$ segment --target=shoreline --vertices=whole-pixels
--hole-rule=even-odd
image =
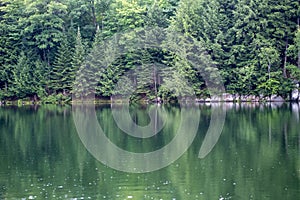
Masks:
[[[215,97],[211,98],[205,98],[187,99],[183,99],[176,102],[177,101],[163,101],[159,99],[160,100],[154,101],[149,101],[143,100],[145,101],[130,102],[120,99],[116,99],[112,101],[111,100],[95,99],[80,100],[65,102],[49,103],[45,103],[41,101],[16,100],[12,101],[5,101],[7,100],[0,101],[0,106],[21,106],[44,105],[70,105],[91,104],[96,105],[113,104],[111,103],[120,104],[128,103],[131,104],[164,104],[185,103],[189,104],[194,103],[230,103],[238,103],[236,104],[243,103],[299,103],[299,99],[295,100],[287,99],[283,99],[282,97],[276,98],[278,97],[274,98],[267,97],[261,98],[250,95],[248,96],[242,96],[239,98],[219,98]]]

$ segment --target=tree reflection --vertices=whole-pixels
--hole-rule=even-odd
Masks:
[[[71,113],[71,107],[50,106],[34,108],[30,107],[0,107],[0,198],[4,199],[36,197],[40,198],[78,198],[82,197],[96,199],[126,199],[129,195],[136,199],[173,199],[216,199],[220,197],[238,199],[261,199],[265,198],[282,199],[295,199],[299,198],[300,172],[299,116],[299,106],[286,104],[276,106],[269,104],[227,104],[221,108],[227,110],[226,119],[222,134],[211,152],[203,159],[198,158],[199,150],[204,141],[211,117],[212,105],[198,105],[201,115],[198,133],[192,145],[182,157],[171,165],[156,172],[140,174],[133,174],[116,171],[105,166],[98,161],[85,149],[76,132]],[[178,127],[178,122],[180,118],[180,107],[165,105],[164,109],[170,118],[162,132],[149,139],[135,139],[119,130],[114,123],[110,105],[104,105],[96,108],[96,115],[104,130],[112,130],[106,134],[112,142],[122,148],[136,152],[152,151],[166,145],[175,137],[174,132]],[[148,119],[143,107],[136,107],[132,116],[145,125]]]

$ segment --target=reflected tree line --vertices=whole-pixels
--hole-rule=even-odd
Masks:
[[[116,171],[104,166],[90,155],[81,142],[76,132],[72,117],[71,108],[54,106],[42,107],[1,107],[0,118],[0,159],[0,198],[24,198],[32,195],[41,198],[57,198],[90,197],[94,199],[112,198],[117,199],[124,199],[131,195],[138,199],[146,198],[181,199],[208,199],[220,197],[240,199],[249,198],[256,199],[269,198],[294,199],[299,196],[300,164],[299,106],[286,104],[280,105],[228,104],[219,106],[227,111],[226,122],[218,142],[211,152],[203,159],[198,159],[198,154],[209,124],[211,111],[213,105],[199,105],[201,112],[201,120],[199,124],[199,131],[192,145],[184,155],[170,166],[156,172],[141,174],[130,174]],[[165,106],[166,115],[170,121],[163,130],[152,138],[142,140],[127,136],[117,129],[113,120],[110,105],[96,108],[98,119],[109,139],[119,146],[129,151],[140,152],[152,151],[162,147],[171,141],[180,120],[180,108],[173,106]],[[144,125],[150,122],[147,113],[151,106],[133,108],[131,114],[132,118],[139,119],[138,124]]]

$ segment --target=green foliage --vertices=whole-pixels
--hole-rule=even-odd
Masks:
[[[293,44],[289,46],[288,51],[287,53],[290,59],[289,64],[289,66],[287,66],[287,70],[291,73],[291,78],[295,79],[299,81],[300,79],[300,78],[297,71],[298,71],[296,68],[300,69],[300,29],[299,27],[295,34],[294,38],[294,42]],[[294,66],[296,67],[293,67]]]
[[[190,35],[203,42],[207,51],[212,57],[223,76],[227,90],[232,93],[246,94],[279,93],[283,91],[278,85],[283,85],[289,82],[286,71],[287,65],[287,60],[291,60],[287,54],[287,48],[290,44],[297,43],[293,38],[296,31],[299,5],[298,1],[280,1],[280,2],[269,0],[260,1],[254,0],[249,1],[241,0],[228,0],[226,1],[214,0],[208,2],[201,0],[192,1],[188,0],[181,0],[176,16],[172,22],[171,26],[176,30]],[[276,82],[272,76],[272,72],[276,73]],[[298,55],[298,51],[294,46],[294,54]],[[274,90],[268,89],[267,88],[274,84]],[[295,57],[293,62],[295,63]]]
[[[169,19],[174,16],[175,12],[178,2],[178,0],[158,0],[152,1],[147,0],[149,1],[142,1],[146,6],[146,11],[147,13],[145,17],[145,24],[148,26],[156,26],[166,28],[170,25]]]
[[[50,84],[49,86],[51,90],[55,93],[57,93],[61,92],[65,94],[70,92],[72,89],[74,81],[74,75],[76,71],[74,69],[72,63],[72,58],[73,54],[72,49],[66,37],[64,37],[59,47],[58,48],[57,54],[51,71],[50,78]]]
[[[57,93],[59,94],[52,94],[45,97],[41,99],[41,102],[44,104],[66,104],[70,102],[71,101],[71,97],[69,96],[67,96],[61,93]]]
[[[54,56],[51,50],[61,41],[63,35],[63,31],[64,17],[67,11],[67,6],[62,3],[58,2],[54,0],[32,0],[28,1],[24,1],[26,6],[24,12],[25,16],[20,19],[20,24],[25,28],[21,31],[22,37],[26,40],[25,44],[39,52],[43,61],[45,61],[50,65],[53,61]]]
[[[216,80],[217,68],[222,76],[226,90],[234,94],[270,95],[275,94],[286,96],[300,80],[300,52],[299,4],[297,0],[284,1],[266,0],[128,0],[68,0],[64,1],[54,0],[0,0],[0,99],[46,99],[45,102],[67,102],[72,94],[87,95],[94,93],[100,97],[108,97],[115,94],[115,87],[121,77],[131,70],[139,71],[128,78],[138,86],[132,94],[132,99],[156,100],[157,98],[172,99],[176,96],[188,96],[192,94],[198,96],[209,96],[205,79]],[[135,49],[135,45],[146,38],[158,40],[164,44],[163,50],[150,47]],[[200,71],[188,60],[203,60],[203,65]],[[115,37],[119,43],[107,42],[115,33],[123,33]],[[161,36],[157,35],[155,27],[161,27],[166,32]],[[116,46],[124,49],[123,55],[116,55]],[[166,33],[180,33],[184,37],[178,38]],[[144,27],[153,27],[143,32]],[[143,34],[145,38],[138,37]]]
[[[288,64],[287,69],[290,74],[290,77],[295,80],[299,81],[300,79],[300,68],[296,67],[298,66],[293,65],[289,65]]]
[[[258,89],[263,93],[261,94],[267,95],[274,94],[278,94],[279,86],[280,88],[280,82],[278,80],[271,78],[267,80],[262,82],[258,87]]]
[[[255,71],[255,66],[246,66],[248,67],[238,68],[234,69],[232,73],[234,78],[228,86],[228,88],[229,92],[233,93],[237,92],[239,94],[243,95],[252,94],[253,96],[256,87],[257,81],[256,76],[257,78],[257,74]]]
[[[82,71],[84,68],[85,54],[85,50],[82,41],[80,29],[78,26],[77,36],[76,38],[75,51],[73,55],[72,61],[73,73],[70,78],[72,78],[74,81],[73,89],[75,89],[71,91],[76,94],[82,92],[84,85],[81,84],[83,84],[82,81],[86,81],[81,77],[84,75]],[[79,74],[78,78],[76,80],[76,75]]]
[[[12,74],[11,79],[8,80],[10,86],[7,95],[12,98],[18,98],[33,97],[36,101],[38,97],[41,97],[45,95],[44,86],[45,88],[44,69],[45,69],[43,65],[43,64],[38,61],[33,62],[28,59],[26,55],[22,52],[16,64],[11,66]]]

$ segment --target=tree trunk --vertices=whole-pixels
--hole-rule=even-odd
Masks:
[[[96,29],[98,25],[97,24],[96,14],[95,7],[95,1],[93,0],[91,0],[91,4],[92,16],[93,23],[95,27]]]
[[[45,61],[46,61],[48,66],[50,66],[50,61],[49,54],[50,56],[50,51],[51,50],[47,49],[47,53],[44,49],[44,55]]]
[[[270,80],[271,76],[270,77],[271,67],[271,62],[270,58],[267,58],[268,62],[268,80]]]
[[[103,32],[104,28],[104,22],[103,18],[104,20],[104,15],[102,15],[101,24],[101,32]]]
[[[298,53],[298,58],[297,65],[300,70],[300,48],[298,43],[297,47]],[[300,27],[300,19],[298,16],[297,21],[297,31],[299,31]]]
[[[269,81],[271,77],[270,77],[271,63],[269,61],[268,66],[268,73]]]
[[[37,96],[38,95],[34,94],[34,102],[37,102]]]
[[[286,78],[287,78],[286,66],[287,64],[287,56],[288,42],[287,37],[286,39],[286,43],[284,55],[284,59],[283,72],[283,77]]]
[[[298,58],[297,65],[300,70],[300,48],[298,46]]]

